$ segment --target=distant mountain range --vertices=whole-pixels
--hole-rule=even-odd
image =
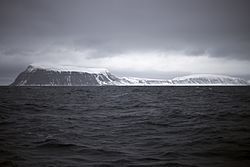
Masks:
[[[249,83],[243,79],[221,75],[205,74],[200,74],[190,75],[182,77],[178,77],[170,80],[158,79],[135,78],[133,77],[118,77],[110,73],[107,69],[101,68],[87,68],[79,66],[59,65],[61,66],[34,64],[32,64],[27,67],[27,69],[19,74],[15,80],[11,85],[14,86],[185,86],[216,85],[220,86],[241,85],[249,85]]]

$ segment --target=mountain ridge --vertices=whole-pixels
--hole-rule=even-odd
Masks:
[[[104,68],[88,68],[80,66],[62,65],[50,65],[34,64],[30,64],[26,69],[26,70],[20,73],[15,80],[11,85],[14,86],[202,86],[211,85],[220,86],[249,85],[249,82],[244,80],[244,79],[222,75],[208,74],[194,74],[186,76],[173,78],[168,80],[164,79],[153,79],[130,77],[118,77],[114,75]]]

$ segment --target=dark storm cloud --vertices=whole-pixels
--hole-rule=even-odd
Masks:
[[[250,60],[250,21],[249,17],[250,5],[250,0],[139,0],[52,0],[1,0],[0,5],[0,49],[1,69],[3,72],[4,64],[9,64],[20,67],[37,59],[41,60],[42,55],[37,53],[44,53],[52,47],[66,47],[78,50],[92,49],[96,50],[95,54],[90,55],[91,58],[106,56],[111,56],[115,53],[120,53],[132,51],[148,51],[152,50],[169,51],[180,51],[188,55],[197,56],[205,54],[215,57],[223,57],[233,59]],[[62,54],[61,59],[64,58]]]

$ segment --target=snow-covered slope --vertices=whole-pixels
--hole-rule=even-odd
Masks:
[[[120,84],[123,85],[132,85],[137,86],[135,85],[142,86],[144,85],[149,86],[156,86],[167,85],[171,84],[171,82],[167,80],[159,79],[150,79],[144,78],[128,77],[123,77],[121,78],[120,79]]]
[[[164,86],[187,85],[248,85],[249,83],[243,79],[226,76],[221,75],[203,74],[198,74],[175,78],[171,80],[157,79],[152,79],[129,77],[117,77],[111,74],[107,69],[101,68],[87,68],[79,66],[61,65],[50,65],[34,64],[30,64],[24,72],[20,73],[13,83],[10,85],[19,86],[101,86],[105,85],[124,86]]]
[[[238,78],[221,75],[205,74],[193,74],[195,75],[190,75],[182,77],[178,77],[171,80],[172,83],[175,84],[192,85],[245,85],[249,84],[245,80]]]
[[[78,72],[83,73],[98,74],[102,74],[109,73],[109,71],[107,69],[103,68],[88,68],[80,66],[65,65],[61,65],[43,64],[32,64],[28,66],[27,70],[30,72],[32,72],[38,70],[54,71],[59,72]]]

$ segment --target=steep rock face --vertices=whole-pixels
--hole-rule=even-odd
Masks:
[[[25,71],[18,75],[18,76],[12,85],[19,86],[90,86],[109,85],[113,85],[113,82],[118,81],[120,80],[114,76],[106,70],[100,69],[102,70],[87,68],[89,69],[83,68],[85,69],[81,71],[79,70],[71,71],[73,70],[61,69],[57,68],[57,69],[46,68],[42,68],[34,65],[30,65]]]

